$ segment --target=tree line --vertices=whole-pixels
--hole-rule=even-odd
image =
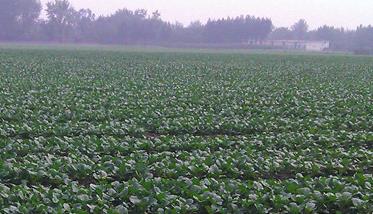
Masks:
[[[365,26],[360,25],[354,30],[350,30],[342,28],[338,28],[331,26],[324,25],[314,30],[309,30],[308,23],[302,19],[289,28],[291,29],[285,27],[277,28],[272,31],[269,36],[270,39],[279,40],[288,40],[290,39],[303,40],[330,41],[330,50],[350,51],[354,51],[360,53],[373,53],[373,28],[371,25]]]
[[[5,41],[39,41],[62,42],[77,42],[122,44],[145,43],[180,42],[220,43],[229,42],[242,42],[248,39],[265,39],[272,30],[272,21],[269,19],[249,16],[214,20],[209,20],[205,25],[198,22],[193,22],[190,26],[186,27],[178,23],[170,23],[162,20],[158,11],[153,12],[149,14],[146,10],[140,9],[133,11],[126,9],[117,10],[114,14],[106,16],[97,16],[89,9],[85,9],[75,10],[68,0],[57,0],[51,1],[46,4],[46,19],[40,19],[40,15],[42,10],[42,6],[39,0],[0,0],[1,9],[0,18],[1,29],[0,34],[0,40]]]
[[[146,10],[140,9],[133,11],[123,8],[108,16],[97,16],[89,9],[75,10],[68,0],[52,0],[46,4],[46,17],[41,18],[42,6],[39,0],[0,0],[0,41],[32,41],[78,43],[127,44],[161,44],[165,43],[216,44],[224,44],[243,43],[249,40],[262,40],[266,39],[287,40],[295,39],[300,40],[330,40],[332,50],[358,50],[364,52],[370,52],[373,48],[373,26],[360,26],[354,30],[349,30],[327,26],[322,26],[315,30],[310,30],[306,21],[302,19],[289,28],[281,27],[275,29],[270,18],[262,18],[251,16],[242,16],[217,19],[209,19],[204,25],[199,21],[192,22],[188,27],[178,23],[167,22],[161,19],[161,14],[157,11],[150,13]]]

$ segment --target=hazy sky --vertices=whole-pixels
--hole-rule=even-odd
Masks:
[[[131,9],[143,8],[149,11],[159,10],[163,19],[171,22],[178,21],[184,24],[188,24],[192,21],[197,20],[204,22],[210,17],[214,18],[230,16],[244,15],[248,14],[263,17],[263,16],[272,18],[273,23],[277,26],[289,26],[293,23],[301,18],[305,18],[308,22],[311,28],[315,28],[323,24],[326,24],[341,27],[354,28],[360,24],[373,24],[373,0],[69,0],[76,9],[85,8],[90,8],[98,15],[106,15],[115,12],[117,9],[125,7]],[[51,0],[40,0],[45,3]]]

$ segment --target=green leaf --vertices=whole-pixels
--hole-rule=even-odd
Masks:
[[[78,195],[77,198],[82,201],[85,202],[87,202],[89,200],[89,196],[85,194],[80,194],[82,195]]]
[[[360,207],[364,202],[364,201],[358,198],[352,198],[352,202],[355,207]]]
[[[64,211],[70,211],[70,205],[66,203],[64,203],[63,206]]]
[[[297,193],[298,185],[294,183],[289,183],[287,186],[287,191],[291,193],[295,193],[293,194]]]
[[[307,202],[305,207],[307,211],[313,211],[315,209],[316,205],[316,204],[312,202],[308,202],[308,204]]]
[[[120,205],[116,207],[117,212],[120,214],[128,214],[128,209],[122,205]]]
[[[136,196],[130,196],[129,201],[130,199],[130,202],[136,205],[137,204],[141,203],[141,200]]]

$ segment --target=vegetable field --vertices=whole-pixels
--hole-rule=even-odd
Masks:
[[[1,49],[0,54],[0,209],[2,213],[287,213],[372,213],[373,207],[373,58],[354,56],[208,53],[134,52],[86,50],[82,51],[42,49],[38,50],[18,49]]]

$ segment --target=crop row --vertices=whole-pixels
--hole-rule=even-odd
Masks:
[[[30,140],[13,140],[3,143],[1,149],[1,158],[5,160],[0,176],[3,181],[18,184],[23,181],[32,184],[47,182],[56,186],[64,183],[66,179],[83,183],[94,183],[98,182],[100,175],[104,173],[106,181],[117,180],[125,181],[134,178],[139,179],[149,177],[176,178],[180,176],[200,178],[231,178],[247,180],[254,180],[258,178],[289,179],[298,173],[314,177],[324,175],[352,175],[356,173],[367,173],[373,170],[372,154],[371,145],[361,140],[372,136],[365,133],[358,135],[323,135],[324,141],[316,136],[303,136],[297,133],[278,135],[271,137],[267,134],[263,136],[241,137],[214,137],[210,138],[198,137],[173,137],[167,136],[151,139],[141,139],[128,137],[124,139],[112,137],[98,137],[84,136],[71,138],[67,137],[63,138],[54,137],[48,138],[42,137]],[[343,143],[337,138],[349,136],[358,143],[347,142]]]
[[[162,213],[166,211],[172,213],[209,212],[209,213],[220,212],[224,213],[257,212],[261,213],[276,212],[308,213],[331,212],[341,211],[351,213],[368,213],[373,211],[371,202],[373,198],[372,191],[373,180],[371,175],[357,174],[352,177],[337,177],[333,176],[314,178],[305,177],[301,174],[297,174],[296,179],[282,181],[268,180],[246,181],[231,179],[218,179],[210,178],[202,179],[182,177],[175,179],[153,178],[147,178],[139,180],[135,179],[125,182],[114,181],[110,183],[94,184],[87,186],[81,186],[76,182],[67,182],[57,188],[35,185],[29,186],[24,184],[18,185],[0,184],[0,205],[6,213],[18,212],[80,212],[85,211],[93,213],[100,213],[155,212]]]

